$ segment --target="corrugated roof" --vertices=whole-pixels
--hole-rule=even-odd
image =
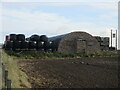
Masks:
[[[57,39],[60,39],[66,36],[68,34],[62,34],[64,35],[60,35],[48,38],[49,41],[53,41]]]

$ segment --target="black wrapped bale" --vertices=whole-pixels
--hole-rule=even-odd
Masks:
[[[101,42],[102,41],[101,37],[97,36],[93,36],[98,40],[96,41]]]
[[[24,40],[29,41],[30,41],[30,38],[27,38]]]
[[[4,50],[5,48],[5,42],[2,47]]]
[[[13,47],[13,41],[5,41],[5,42],[4,46],[5,50],[11,50]]]
[[[53,51],[52,52],[56,50],[53,49],[54,45],[53,47],[53,42],[51,41],[49,41],[49,49],[48,47],[49,51]]]
[[[47,41],[48,42],[44,42],[44,50],[47,51],[50,49],[50,43]]]
[[[17,35],[16,36],[16,40],[19,41],[25,41],[25,35],[23,34],[19,34]]]
[[[52,43],[54,42],[50,41],[49,42],[49,49],[52,49]]]
[[[39,35],[35,35],[37,34],[33,35],[30,37],[31,42],[32,41],[39,41],[40,39]]]
[[[50,47],[52,50],[52,52],[57,51],[57,46],[55,42],[53,40],[50,45]]]
[[[36,41],[29,41],[29,49],[36,49]]]
[[[16,34],[10,34],[9,36],[9,40],[12,41],[16,41]]]
[[[29,45],[29,42],[25,41],[22,41],[21,44],[21,49],[28,49]]]
[[[13,50],[15,50],[19,49],[20,51],[21,47],[21,41],[14,41],[13,44]]]
[[[47,42],[48,42],[48,37],[45,35],[41,35],[40,37],[40,41]]]
[[[43,48],[43,42],[37,42],[36,45],[36,49],[38,50],[42,50]]]

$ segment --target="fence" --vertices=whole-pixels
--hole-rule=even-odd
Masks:
[[[8,79],[8,70],[6,70],[5,66],[2,62],[2,80],[3,84],[2,82],[3,86],[2,84],[3,88],[5,88],[9,90],[11,90],[11,87],[12,83],[10,79]]]

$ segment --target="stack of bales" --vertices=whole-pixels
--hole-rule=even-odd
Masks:
[[[29,44],[30,42],[29,47],[29,49],[33,49],[40,50],[48,51],[50,48],[50,42],[48,41],[48,37],[45,35],[41,35],[41,36],[34,34],[36,35],[32,35],[29,39]]]
[[[39,36],[35,34],[36,35],[32,35],[29,39],[28,41],[29,43],[29,49],[36,49],[37,47],[37,42],[39,42]]]
[[[42,50],[47,51],[52,50],[51,45],[52,45],[51,42],[48,41],[48,37],[46,35],[42,35],[40,36],[35,34],[28,38],[27,37],[26,39],[24,34],[11,34],[8,36],[6,36],[6,40],[4,45],[6,50]]]
[[[49,49],[49,45],[48,38],[46,35],[41,35],[41,36],[34,34],[36,35],[32,35],[29,39],[27,37],[27,39],[29,42],[29,49],[43,50],[46,51]]]
[[[40,37],[40,41],[43,43],[43,47],[44,51],[48,51],[50,48],[50,42],[49,42],[47,37],[45,36],[47,35],[41,35]]]
[[[18,50],[27,48],[27,45],[25,41],[25,35],[23,34],[18,34],[16,35],[16,39],[13,43],[13,46],[14,50],[18,49]]]
[[[11,34],[8,36],[6,36],[5,47],[5,49],[9,50],[13,49],[11,50],[18,50],[22,49],[27,48],[27,45],[25,39],[25,35],[23,34]]]
[[[11,38],[10,39],[8,35],[7,34],[6,39],[4,45],[5,49],[7,50],[11,50],[13,47],[13,41],[15,40],[12,36],[14,35],[11,36],[10,34]],[[15,34],[15,36],[16,36],[16,35]]]
[[[95,36],[95,37],[99,43],[100,45],[100,47],[102,51],[108,51],[109,49],[109,37],[105,37]]]

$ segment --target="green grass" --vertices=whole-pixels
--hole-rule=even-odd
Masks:
[[[28,82],[28,78],[26,74],[20,70],[16,60],[15,60],[13,56],[9,56],[8,54],[4,52],[4,49],[2,52],[2,56],[3,62],[5,66],[8,71],[8,77],[11,81],[12,79],[12,88],[30,88],[31,86],[32,85]]]
[[[64,59],[67,58],[73,58],[88,57],[115,57],[120,56],[120,53],[115,52],[117,51],[111,52],[106,52],[92,53],[82,53],[70,54],[66,54],[55,52],[50,52],[36,51],[23,51],[19,52],[11,51],[6,51],[6,53],[7,53],[15,58],[22,59],[51,59],[64,58]]]

